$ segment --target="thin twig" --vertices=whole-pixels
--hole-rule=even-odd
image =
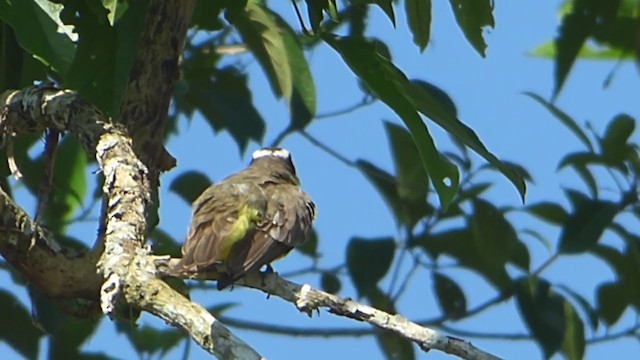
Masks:
[[[342,109],[332,111],[322,114],[315,115],[315,119],[324,119],[344,115],[348,114],[367,106],[375,103],[376,99],[370,96],[364,96],[361,101],[353,105],[351,105]]]

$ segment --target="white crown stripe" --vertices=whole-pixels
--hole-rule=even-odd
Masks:
[[[285,159],[287,159],[291,156],[289,151],[285,149],[279,148],[263,148],[265,149],[260,149],[253,152],[252,157],[254,160],[263,157],[268,156],[272,156],[279,157]]]

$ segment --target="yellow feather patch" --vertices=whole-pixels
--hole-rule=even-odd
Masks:
[[[249,229],[252,228],[259,219],[259,212],[257,209],[244,206],[240,211],[237,219],[233,225],[226,239],[224,239],[219,255],[219,260],[226,260],[228,257],[235,243],[243,239]]]

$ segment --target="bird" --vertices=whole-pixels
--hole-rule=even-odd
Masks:
[[[316,215],[316,206],[309,196],[299,187],[300,183],[289,151],[283,148],[263,148],[253,152],[251,161],[248,167],[205,189],[192,205],[192,217],[182,249],[182,257],[173,268],[173,274],[193,275],[203,271],[215,270],[218,274],[217,289],[221,290],[232,284],[249,272],[259,271],[265,264],[269,270],[272,262],[287,255],[293,248],[305,242]]]

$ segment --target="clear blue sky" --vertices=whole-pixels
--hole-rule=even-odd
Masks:
[[[520,93],[530,90],[548,99],[552,89],[553,65],[551,61],[529,57],[526,53],[554,36],[557,28],[557,9],[560,2],[499,1],[495,8],[496,29],[487,32],[488,55],[484,60],[469,45],[455,23],[447,1],[434,1],[432,39],[425,53],[420,55],[406,27],[402,6],[396,12],[398,28],[394,29],[381,11],[373,9],[371,33],[390,45],[394,61],[409,77],[427,80],[447,91],[458,107],[460,118],[474,130],[489,149],[500,158],[521,163],[532,173],[536,183],[528,187],[527,204],[544,199],[564,200],[561,188],[582,186],[571,172],[556,173],[555,168],[561,155],[580,148],[580,144],[540,106]],[[319,210],[316,228],[319,234],[322,268],[344,263],[346,245],[352,236],[371,237],[398,235],[392,216],[380,197],[359,173],[345,166],[297,135],[292,135],[281,144],[292,152],[303,187],[314,198]],[[251,143],[249,151],[241,156],[227,133],[214,134],[200,117],[190,122],[180,121],[180,134],[169,142],[168,149],[178,160],[178,168],[164,176],[160,227],[180,239],[188,226],[190,207],[167,189],[172,179],[183,171],[194,169],[205,172],[216,181],[246,166],[250,153],[260,145]],[[640,92],[637,69],[630,63],[622,64],[608,90],[603,88],[604,79],[614,67],[613,63],[581,61],[574,68],[557,104],[580,122],[590,121],[599,133],[615,113],[626,112],[640,119],[637,96]],[[309,132],[349,159],[366,159],[391,171],[392,165],[381,120],[398,121],[395,115],[381,103],[345,116],[318,120],[310,125]],[[235,330],[236,334],[269,359],[297,359],[303,354],[306,359],[349,358],[379,359],[383,357],[373,337],[354,338],[296,338]],[[238,287],[233,292],[203,291],[193,293],[194,300],[204,305],[231,302],[242,303],[226,314],[238,318],[297,327],[359,327],[367,326],[323,312],[311,320],[278,298],[266,299],[263,293]],[[330,112],[356,103],[360,98],[357,83],[337,54],[321,45],[309,58],[318,93],[318,113]],[[560,260],[543,274],[551,279],[572,286],[593,303],[595,282],[615,276],[605,265],[584,255]],[[286,106],[275,99],[257,63],[248,66],[255,103],[268,123],[266,145],[289,123]],[[480,315],[453,325],[460,329],[505,333],[526,333],[512,300]],[[437,316],[439,310],[431,293],[431,282],[426,273],[414,279],[410,289],[398,306],[399,312],[413,320]],[[103,319],[98,334],[87,343],[87,349],[105,352],[119,358],[136,358],[125,338],[114,333],[112,323]],[[507,359],[538,359],[542,356],[534,342],[510,342],[469,339],[479,347]],[[448,273],[462,285],[471,307],[494,296],[493,290],[475,275],[465,271],[455,270]],[[637,342],[628,339],[589,347],[586,359],[623,358],[640,353]],[[491,176],[496,185],[487,196],[499,205],[519,205],[519,198],[514,188],[501,176]],[[283,273],[309,266],[309,260],[296,252],[276,264],[276,270]],[[517,228],[533,227],[555,241],[559,233],[539,222],[514,213]],[[532,268],[550,255],[542,245],[531,240]],[[75,234],[92,242],[95,231],[94,223],[76,227]],[[451,146],[442,131],[429,123],[440,149]],[[418,359],[447,359],[452,357],[433,351],[427,354],[417,350]],[[341,296],[356,298],[355,290],[344,281]],[[191,359],[208,358],[204,352],[192,343]],[[295,19],[287,1],[281,3],[281,13],[288,19]],[[319,286],[318,275],[291,279]],[[163,327],[161,322],[146,314],[139,322]],[[5,276],[0,276],[0,287],[16,289]],[[179,358],[182,353],[182,344],[166,358]],[[0,343],[0,354],[17,355]],[[26,299],[24,290],[15,289],[22,299]],[[632,314],[627,314],[623,322],[629,323]]]

